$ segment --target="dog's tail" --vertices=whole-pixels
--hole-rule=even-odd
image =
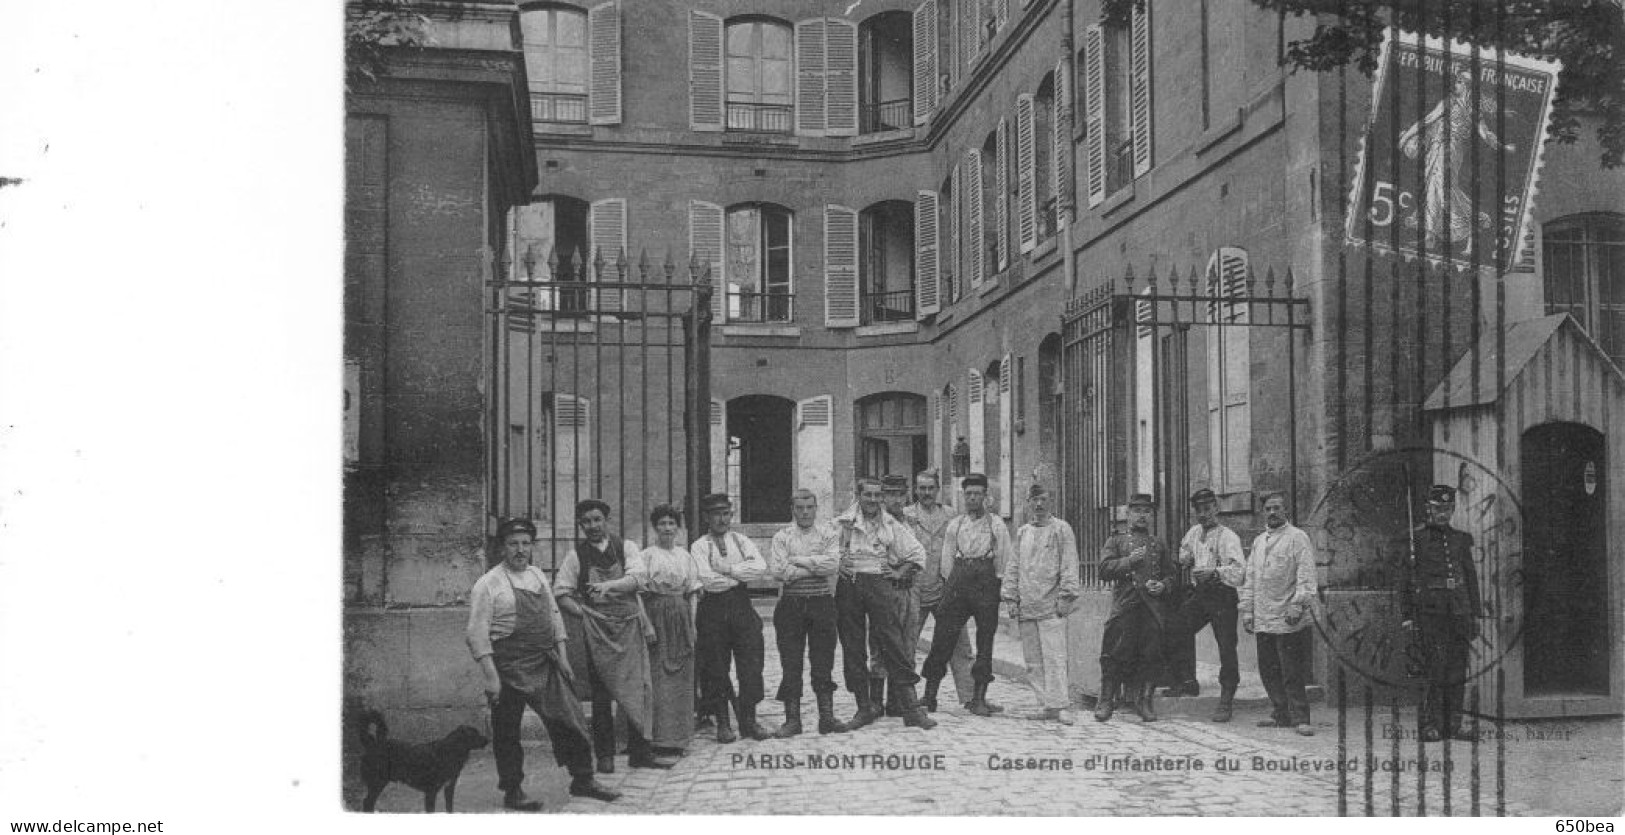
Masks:
[[[376,710],[368,710],[363,714],[360,732],[360,738],[364,748],[371,749],[379,745],[387,739],[388,729],[382,714]]]

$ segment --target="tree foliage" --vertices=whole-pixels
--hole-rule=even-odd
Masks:
[[[406,47],[417,48],[432,45],[429,17],[413,10],[411,0],[352,0],[346,4],[345,48],[347,88],[363,82],[375,81],[387,66],[387,53],[392,48]]]
[[[1320,72],[1352,65],[1369,76],[1375,70],[1379,47],[1388,26],[1479,45],[1491,61],[1496,48],[1562,63],[1549,137],[1568,144],[1578,140],[1581,115],[1596,117],[1604,168],[1625,164],[1625,13],[1620,0],[1324,0],[1251,0],[1255,5],[1289,16],[1315,15],[1317,24],[1309,37],[1288,42],[1281,61],[1295,68]],[[1122,23],[1142,0],[1103,0],[1103,17],[1106,23]]]

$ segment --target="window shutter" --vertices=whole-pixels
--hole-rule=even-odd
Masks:
[[[1208,397],[1212,479],[1225,493],[1250,489],[1250,328],[1226,325],[1208,327]],[[1215,300],[1209,303],[1209,320],[1245,324],[1250,321],[1249,303],[1230,301],[1244,299],[1250,292],[1248,255],[1244,249],[1222,246],[1210,260],[1208,270],[1208,293]]]
[[[962,77],[969,77],[974,60],[980,57],[981,44],[980,35],[982,24],[978,10],[978,0],[962,0],[960,7],[963,13],[960,20],[961,56],[964,62]]]
[[[912,25],[913,47],[913,93],[914,125],[922,125],[927,123],[937,106],[938,75],[937,64],[937,29],[938,25],[936,0],[926,0],[913,11]]]
[[[834,464],[832,411],[832,399],[828,394],[800,401],[797,405],[797,417],[795,437],[795,463],[796,485],[812,491],[817,498],[819,509],[830,508],[829,513],[834,514],[833,474]]]
[[[606,2],[589,9],[589,56],[590,78],[589,122],[595,125],[617,125],[622,121],[620,11],[618,2]]]
[[[1009,264],[1009,127],[1008,118],[1001,116],[997,124],[995,135],[995,154],[996,158],[995,179],[996,200],[995,205],[995,218],[998,256],[997,261],[997,269],[1002,272]]]
[[[590,264],[596,267],[602,258],[602,269],[592,275],[592,281],[618,283],[626,280],[619,272],[618,265],[627,248],[627,205],[624,197],[594,201],[590,206],[589,219]],[[623,290],[617,289],[597,291],[596,309],[603,312],[618,312],[622,310]]]
[[[943,409],[942,395],[937,391],[933,391],[928,394],[930,405],[930,416],[928,444],[927,469],[939,473],[941,469],[941,444]]]
[[[1145,0],[1144,4],[1136,7],[1132,15],[1130,84],[1134,176],[1139,177],[1148,172],[1152,164],[1152,92],[1150,26],[1150,0]]]
[[[826,134],[830,136],[856,136],[858,132],[857,60],[857,23],[833,18],[826,20],[825,75]]]
[[[819,18],[796,23],[794,29],[796,76],[796,133],[805,136],[824,136],[826,126],[826,20]]]
[[[939,265],[938,194],[933,191],[922,190],[917,193],[915,208],[916,273],[915,278],[916,318],[920,319],[940,311],[939,278]]]
[[[967,240],[965,266],[967,287],[978,287],[984,279],[984,246],[982,176],[980,150],[973,148],[965,153],[965,187],[966,225],[965,236]]]
[[[711,305],[714,320],[719,323],[725,320],[725,295],[726,285],[724,279],[724,211],[719,205],[691,199],[689,203],[689,248],[691,257],[710,267],[712,280],[713,294]]]
[[[1059,205],[1069,204],[1073,188],[1072,157],[1073,146],[1070,127],[1071,81],[1067,61],[1063,59],[1056,64],[1054,74],[1053,116],[1052,120],[1054,188],[1053,192],[1057,201],[1057,229],[1063,221],[1060,216]]]
[[[824,247],[826,327],[854,327],[859,324],[858,297],[858,211],[847,207],[827,204],[824,215],[825,227]]]
[[[938,0],[940,13],[943,8],[947,9],[948,24],[945,43],[948,51],[942,57],[942,62],[946,67],[949,78],[949,90],[957,89],[963,73],[964,62],[961,31],[963,27],[962,19],[963,7],[963,0]]]
[[[1543,240],[1541,228],[1541,224],[1531,218],[1528,222],[1528,230],[1513,267],[1509,272],[1516,273],[1532,273],[1544,279],[1543,258]]]
[[[1011,354],[1005,354],[1001,360],[999,368],[999,396],[1000,444],[999,472],[994,476],[1003,482],[1005,503],[1003,507],[1004,514],[1009,514],[1013,511],[1014,491],[1014,453],[1013,446],[1014,434],[1012,384],[1013,376],[1013,366]]]
[[[689,47],[689,73],[691,128],[697,131],[722,131],[724,127],[723,87],[723,24],[721,18],[712,14],[691,10],[689,17],[690,36]]]
[[[1032,250],[1037,244],[1037,216],[1036,193],[1034,100],[1031,94],[1020,94],[1017,98],[1016,116],[1017,186],[1017,221],[1020,251],[1024,254]]]
[[[969,371],[969,380],[967,392],[967,442],[970,447],[971,458],[970,467],[973,472],[985,473],[985,435],[984,428],[985,418],[983,378],[980,372],[973,369]]]
[[[1010,12],[1009,0],[995,0],[994,6],[996,25],[996,31],[1003,31],[1009,20],[1009,10]]]
[[[553,419],[554,457],[552,470],[554,503],[554,524],[557,529],[570,529],[573,525],[575,504],[581,499],[592,495],[592,458],[593,454],[591,404],[587,398],[556,392],[553,397]]]
[[[946,389],[947,411],[947,425],[950,434],[956,433],[958,429],[958,389],[950,383]],[[957,437],[953,437],[950,441],[957,441]]]
[[[964,195],[963,180],[960,166],[955,164],[951,172],[951,194],[948,199],[949,221],[947,248],[947,268],[949,282],[948,299],[959,299],[960,280],[963,274],[962,243],[962,220],[961,203]]]
[[[1092,207],[1102,203],[1106,195],[1106,154],[1104,130],[1104,60],[1103,31],[1098,25],[1086,28],[1084,38],[1085,66],[1085,135],[1088,203]]]
[[[726,410],[724,402],[714,398],[710,403],[709,428],[710,460],[710,492],[726,492],[728,488],[727,477],[729,444],[726,423]]]

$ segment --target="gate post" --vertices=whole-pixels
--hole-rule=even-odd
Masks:
[[[684,503],[685,521],[690,538],[697,536],[704,528],[700,515],[700,498],[711,491],[710,476],[709,422],[710,418],[709,344],[712,319],[711,305],[713,290],[709,263],[702,265],[696,256],[691,255],[689,270],[693,288],[690,311],[683,317],[685,378],[684,395],[684,430],[686,467],[685,484],[687,492]]]

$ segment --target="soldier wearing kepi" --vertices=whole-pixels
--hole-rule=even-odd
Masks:
[[[1177,564],[1190,569],[1191,587],[1181,607],[1178,622],[1189,633],[1173,643],[1179,649],[1179,656],[1169,659],[1174,679],[1181,683],[1163,695],[1199,695],[1195,673],[1195,634],[1210,625],[1220,660],[1220,699],[1211,717],[1212,722],[1228,722],[1232,718],[1233,702],[1239,679],[1237,654],[1238,592],[1245,579],[1245,557],[1238,534],[1217,521],[1217,499],[1212,489],[1202,488],[1191,495],[1190,503],[1197,520],[1180,542]]]
[[[817,522],[817,498],[809,489],[797,489],[792,495],[793,524],[778,531],[772,539],[768,560],[771,573],[784,584],[772,618],[783,672],[776,698],[785,705],[786,720],[773,736],[785,739],[802,733],[800,710],[803,681],[803,657],[810,662],[812,686],[817,703],[819,734],[846,732],[846,727],[833,716],[833,694],[836,688],[832,675],[835,651],[838,640],[837,615],[834,595],[839,559],[837,539],[833,526]]]
[[[952,508],[938,502],[940,483],[936,473],[927,471],[917,475],[915,485],[915,503],[903,508],[903,520],[925,549],[926,563],[915,582],[919,613],[913,624],[913,632],[906,636],[908,646],[917,647],[926,617],[935,618],[941,601],[944,581],[941,569],[942,546],[947,525],[957,515]],[[974,657],[968,635],[962,631],[959,642],[950,657],[949,667],[960,703],[968,703],[972,697],[974,681],[969,670]],[[936,711],[938,707],[935,694],[922,699],[922,706],[928,711]]]
[[[1398,588],[1402,625],[1420,645],[1426,685],[1418,716],[1420,734],[1425,741],[1438,741],[1444,735],[1468,741],[1472,737],[1461,725],[1470,644],[1477,635],[1477,620],[1482,613],[1482,602],[1472,555],[1473,537],[1449,525],[1455,509],[1455,488],[1436,484],[1427,493],[1426,522],[1412,531],[1408,540],[1394,549],[1406,559],[1405,569],[1394,573],[1401,579]]]
[[[960,639],[968,619],[976,620],[976,657],[971,670],[975,682],[972,699],[966,706],[971,713],[985,717],[995,712],[986,699],[986,691],[993,679],[993,645],[999,618],[1001,583],[1008,563],[1014,558],[1010,533],[1004,521],[986,510],[987,476],[973,472],[961,481],[966,513],[951,520],[944,533],[941,570],[946,580],[931,648],[924,666],[927,700],[934,702],[950,656]]]
[[[1028,494],[1028,521],[1016,533],[1016,556],[1007,566],[1000,596],[1011,605],[1013,617],[1017,620],[1030,684],[1039,698],[1040,711],[1028,718],[1073,724],[1067,680],[1067,617],[1072,611],[1081,592],[1078,570],[1078,554],[1075,536],[1068,522],[1050,515],[1048,491],[1040,484],[1032,484]]]
[[[1134,712],[1145,722],[1155,721],[1154,688],[1162,661],[1163,631],[1169,615],[1165,603],[1170,583],[1177,579],[1178,568],[1165,544],[1151,532],[1150,523],[1156,504],[1151,494],[1135,493],[1128,501],[1129,532],[1112,535],[1102,547],[1099,574],[1100,580],[1113,583],[1112,608],[1105,625],[1101,654],[1102,685],[1094,715],[1097,722],[1111,719],[1117,692],[1120,687]]]
[[[730,498],[722,492],[704,496],[700,505],[707,520],[708,532],[694,541],[689,550],[702,570],[701,581],[704,594],[697,607],[695,652],[701,692],[699,711],[715,716],[717,742],[726,744],[738,740],[730,724],[728,709],[731,701],[739,720],[739,734],[758,741],[770,737],[756,722],[756,707],[765,694],[763,682],[764,648],[761,619],[752,606],[746,583],[764,577],[768,569],[753,541],[731,529],[732,509]],[[729,675],[730,661],[737,672],[739,686],[736,696]]]

